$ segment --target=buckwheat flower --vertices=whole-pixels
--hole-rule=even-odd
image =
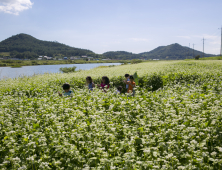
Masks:
[[[147,148],[142,151],[145,153],[150,153],[150,149],[148,148]]]
[[[166,165],[162,165],[162,169],[167,169],[167,166]]]
[[[12,153],[16,152],[13,150],[15,149],[13,149],[8,150]]]
[[[217,153],[216,152],[212,152],[211,154],[212,156],[216,156]]]
[[[159,166],[155,165],[155,166],[152,167],[158,169],[159,169]]]
[[[218,152],[222,152],[222,147],[217,147],[217,149],[220,151]]]
[[[178,166],[178,170],[179,169],[183,170],[187,168],[184,166]]]
[[[17,158],[13,158],[12,160],[17,162],[21,162],[20,158],[16,157]]]
[[[199,162],[201,162],[204,161],[200,158],[196,158],[196,160]]]
[[[11,162],[9,161],[4,161],[3,164],[9,164]]]
[[[189,143],[193,144],[197,144],[197,141],[195,140],[193,140]]]
[[[153,152],[153,156],[156,157],[157,157],[158,153],[157,152]]]
[[[22,167],[18,168],[18,170],[26,170],[27,168],[24,164]]]
[[[204,133],[202,132],[198,133],[201,135],[204,135]]]
[[[168,159],[174,156],[173,155],[172,153],[169,154],[165,157]]]

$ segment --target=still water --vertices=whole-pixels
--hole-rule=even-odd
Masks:
[[[71,67],[76,66],[76,70],[82,69],[80,70],[86,70],[94,68],[100,66],[118,65],[122,64],[120,63],[93,63],[91,64],[71,64],[53,65],[48,65],[30,66],[24,66],[20,68],[2,67],[0,67],[0,79],[9,78],[14,78],[26,76],[31,76],[35,74],[53,73],[57,73],[61,71],[58,70],[62,67]]]

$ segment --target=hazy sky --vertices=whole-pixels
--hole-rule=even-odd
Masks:
[[[202,51],[203,47],[202,37],[207,39],[205,42],[205,53],[220,54],[220,28],[222,24],[222,15],[221,10],[222,4],[222,0],[130,0],[0,0],[0,41],[17,34],[22,33],[29,34],[41,40],[56,41],[75,47],[88,49],[100,54],[107,51],[127,51],[137,53],[149,51],[159,46],[169,45],[174,43],[178,43],[182,45],[192,47],[195,43],[195,49]]]

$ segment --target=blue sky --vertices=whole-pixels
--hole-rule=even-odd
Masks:
[[[205,38],[205,53],[220,54],[220,28],[222,24],[222,15],[221,10],[222,4],[222,0],[129,0],[39,0],[0,0],[0,41],[17,34],[22,33],[29,34],[41,40],[56,41],[75,47],[91,50],[100,54],[107,51],[127,51],[137,53],[149,51],[159,46],[166,46],[174,43],[178,43],[182,45],[192,47],[195,43],[195,49],[202,51],[203,47],[202,39]]]

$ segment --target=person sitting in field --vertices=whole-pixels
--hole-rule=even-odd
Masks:
[[[109,87],[109,78],[107,76],[103,76],[102,79],[102,80],[101,84],[97,84],[98,87],[102,89],[103,89],[104,93],[105,91],[106,93],[105,86],[107,90]]]
[[[87,76],[86,78],[86,82],[89,90],[92,91],[95,86],[95,85],[92,80],[91,76]]]
[[[129,77],[130,81],[128,81],[125,83],[129,85],[127,92],[128,93],[130,93],[131,95],[131,92],[133,97],[135,94],[134,88],[136,85],[135,81],[134,83],[134,79],[133,75],[130,75]]]
[[[121,94],[122,88],[122,86],[119,86],[117,89],[116,95],[117,94]]]
[[[59,94],[59,96],[72,96],[73,95],[73,91],[70,90],[70,84],[66,83],[64,85],[63,83],[63,87],[62,85],[64,91],[63,92],[63,93],[58,92]]]

